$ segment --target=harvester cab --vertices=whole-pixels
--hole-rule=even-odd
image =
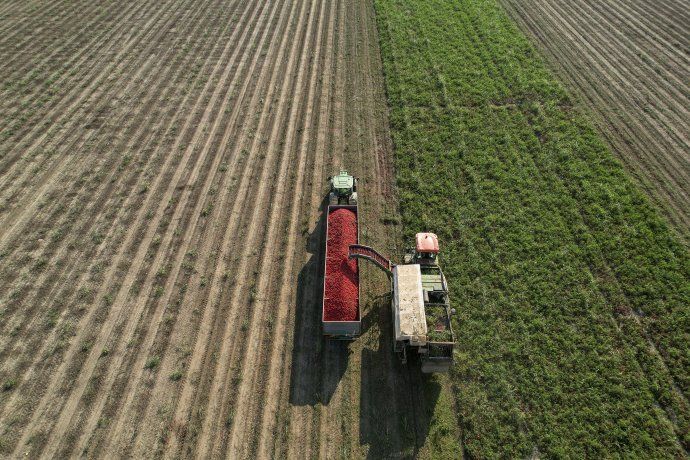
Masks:
[[[357,205],[357,178],[350,176],[346,170],[341,170],[338,175],[329,178],[330,185],[329,202],[330,205]]]
[[[404,259],[406,264],[434,265],[434,266],[438,265],[438,257],[439,249],[438,238],[436,234],[427,232],[423,233],[417,233],[415,237],[415,246],[407,251]]]

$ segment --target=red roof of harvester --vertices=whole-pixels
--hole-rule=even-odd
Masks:
[[[432,233],[416,233],[416,251],[419,252],[438,253],[439,251],[438,239],[436,234]]]

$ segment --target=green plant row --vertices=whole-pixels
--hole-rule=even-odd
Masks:
[[[456,311],[454,326],[459,346],[451,378],[465,452],[472,457],[585,457],[636,456],[644,459],[684,455],[690,444],[690,255],[627,175],[537,53],[494,0],[375,0],[395,147],[396,174],[403,224],[408,240],[417,230],[436,231],[442,244],[442,261]]]

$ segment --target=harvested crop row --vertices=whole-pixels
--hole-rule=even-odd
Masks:
[[[443,264],[458,315],[459,354],[452,376],[465,453],[473,457],[608,457],[618,455],[647,458],[681,456],[690,445],[690,413],[686,402],[690,391],[687,306],[690,302],[690,260],[686,250],[627,175],[537,53],[494,0],[376,0],[396,152],[396,171],[407,238],[420,228],[436,232],[445,243]]]
[[[328,251],[326,263],[326,278],[324,297],[324,321],[355,321],[359,319],[359,302],[358,298],[359,290],[358,268],[357,261],[348,259],[349,245],[357,243],[357,215],[349,209],[340,208],[330,213],[328,217],[328,228],[327,243]]]

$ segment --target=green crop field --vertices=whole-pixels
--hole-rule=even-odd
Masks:
[[[603,457],[617,455],[650,458],[684,456],[690,447],[690,258],[687,247],[675,236],[601,140],[587,116],[571,98],[495,0],[375,0],[395,146],[397,182],[406,240],[419,230],[435,231],[442,242],[442,263],[451,288],[459,353],[450,376],[464,451],[471,457]]]

